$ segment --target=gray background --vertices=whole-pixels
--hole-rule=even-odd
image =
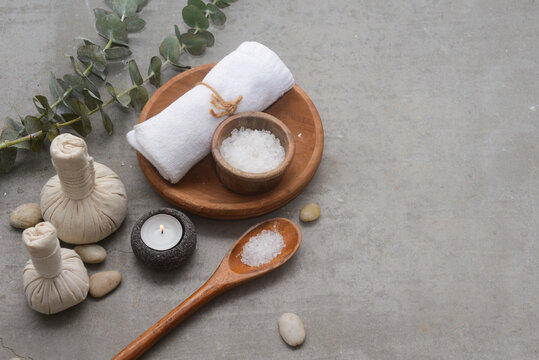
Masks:
[[[21,203],[37,202],[40,188],[54,172],[48,153],[19,155],[15,171],[0,177],[0,358],[18,356],[36,359],[108,359],[199,287],[213,271],[230,245],[247,228],[265,218],[284,216],[298,221],[298,211],[307,201],[320,203],[323,215],[315,224],[301,225],[304,241],[296,256],[283,269],[230,292],[210,303],[151,350],[145,359],[535,359],[539,357],[539,244],[538,240],[539,172],[539,109],[538,68],[539,5],[532,1],[486,0],[482,1],[240,1],[225,11],[229,19],[224,29],[215,31],[217,42],[202,58],[185,57],[183,62],[194,65],[217,61],[245,40],[258,40],[277,52],[315,103],[323,120],[326,137],[323,161],[315,178],[300,196],[281,209],[260,218],[228,222],[192,217],[199,233],[198,249],[186,267],[169,274],[152,272],[138,264],[130,249],[130,230],[137,218],[148,210],[168,205],[148,185],[124,136],[137,120],[137,114],[114,109],[110,111],[117,131],[108,138],[96,117],[93,133],[87,139],[91,155],[117,172],[126,184],[130,211],[121,229],[102,243],[108,251],[106,263],[89,267],[89,272],[116,269],[123,273],[123,282],[115,292],[100,301],[90,298],[78,306],[54,316],[44,316],[29,309],[23,293],[21,271],[28,256],[20,241],[21,233],[7,225],[10,211]],[[97,39],[91,8],[104,5],[99,1],[1,0],[0,5],[0,107],[4,115],[33,114],[31,95],[48,92],[47,79],[50,70],[60,75],[71,70],[64,53],[76,53],[75,35]],[[152,0],[141,15],[149,22],[144,32],[130,36],[134,55],[143,71],[174,23],[181,24],[180,12],[186,1]],[[308,332],[304,346],[292,350],[281,341],[276,327],[279,314],[291,311],[300,315]],[[125,65],[119,63],[111,82],[128,87]]]

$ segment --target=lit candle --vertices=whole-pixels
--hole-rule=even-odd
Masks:
[[[164,208],[148,212],[138,219],[133,228],[131,238],[131,246],[136,257],[143,263],[151,268],[163,270],[170,270],[179,266],[192,254],[196,246],[196,235],[193,223],[185,214],[177,210],[168,208]]]
[[[142,226],[140,233],[143,242],[149,247],[155,250],[167,250],[173,247],[180,242],[183,234],[183,228],[179,220],[170,215],[161,213],[161,214],[154,215],[147,219]]]

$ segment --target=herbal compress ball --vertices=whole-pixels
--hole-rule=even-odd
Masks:
[[[39,312],[46,314],[54,314],[82,302],[86,298],[89,288],[89,280],[87,271],[79,255],[73,250],[60,248],[55,228],[50,222],[42,222],[31,228],[26,229],[23,233],[23,242],[32,258],[27,262],[23,272],[24,289],[30,307]]]
[[[70,134],[63,134],[56,137],[51,144],[50,150],[52,161],[58,175],[51,177],[42,190],[40,203],[43,219],[52,223],[56,227],[59,238],[65,242],[75,244],[84,244],[98,242],[117,230],[127,214],[127,198],[125,188],[118,175],[106,166],[96,162],[88,154],[87,147],[84,140]]]

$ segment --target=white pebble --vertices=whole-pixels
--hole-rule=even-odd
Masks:
[[[94,274],[90,277],[89,292],[91,296],[98,298],[102,297],[106,295],[115,289],[120,283],[122,278],[120,272],[116,271],[105,271]]]
[[[75,246],[74,250],[81,258],[84,263],[93,264],[101,263],[106,259],[107,253],[105,249],[99,245],[94,244],[90,245],[85,245]]]
[[[23,229],[35,226],[35,225],[43,220],[39,204],[35,203],[31,203],[27,204],[23,204],[17,207],[10,215],[10,225],[16,228]]]
[[[291,346],[296,346],[300,345],[304,342],[306,335],[304,326],[301,320],[298,315],[291,313],[285,313],[280,316],[278,322],[280,335],[287,344]]]
[[[308,222],[316,220],[320,215],[321,211],[319,206],[317,204],[313,203],[309,203],[302,208],[300,212],[300,220],[304,222]]]
[[[274,134],[267,130],[255,130],[242,127],[239,129],[234,129],[229,137],[223,140],[220,150],[225,160],[231,165],[239,170],[251,173],[262,173],[278,167],[285,157],[285,151],[279,140]]]

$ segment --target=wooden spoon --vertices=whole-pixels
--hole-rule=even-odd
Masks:
[[[300,230],[296,224],[290,220],[283,218],[276,218],[265,221],[254,226],[245,232],[228,251],[217,269],[207,282],[194,293],[168,314],[132,342],[113,358],[117,360],[136,359],[185,319],[191,315],[199,308],[215,297],[232,288],[269,272],[279,267],[292,257],[300,245],[302,236]],[[282,234],[285,244],[281,254],[269,262],[258,267],[248,266],[241,262],[241,257],[244,244],[252,237],[265,230],[272,230],[276,229]]]

